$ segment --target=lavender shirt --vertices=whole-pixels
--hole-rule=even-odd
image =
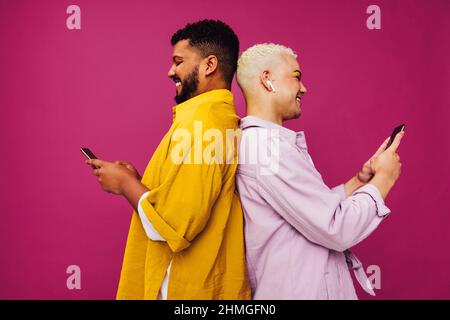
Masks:
[[[279,125],[249,115],[241,120],[242,135],[239,152],[239,164],[236,176],[236,181],[242,204],[245,218],[245,238],[247,265],[254,299],[357,299],[349,268],[354,269],[356,278],[366,292],[374,295],[373,291],[360,262],[348,249],[360,242],[373,232],[390,211],[385,205],[378,188],[369,183],[355,191],[351,196],[347,197],[342,184],[331,189],[326,185],[308,153],[304,131],[295,132]],[[265,154],[257,159],[251,158],[256,154]]]

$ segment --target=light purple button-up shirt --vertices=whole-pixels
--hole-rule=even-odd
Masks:
[[[245,217],[245,238],[247,265],[254,299],[357,299],[349,269],[349,265],[354,271],[357,279],[366,292],[374,294],[361,263],[348,249],[361,241],[373,232],[390,211],[385,205],[379,190],[373,185],[369,183],[358,189],[348,198],[345,193],[344,185],[339,185],[331,189],[326,185],[308,153],[304,131],[295,132],[279,125],[249,115],[241,120],[242,135],[239,152],[239,163],[236,179]],[[259,150],[259,154],[266,154],[255,161],[251,156],[257,154],[255,147],[265,146],[268,150]]]

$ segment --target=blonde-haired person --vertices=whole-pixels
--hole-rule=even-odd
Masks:
[[[356,278],[367,293],[374,294],[360,261],[348,250],[372,233],[390,212],[384,201],[400,174],[401,166],[397,152],[403,133],[399,133],[390,147],[386,151],[387,138],[375,153],[350,180],[331,189],[326,185],[308,153],[304,131],[295,132],[283,126],[284,121],[297,118],[301,115],[301,103],[306,90],[302,80],[302,73],[294,52],[285,46],[274,44],[258,44],[244,51],[238,60],[237,79],[246,99],[247,116],[241,120],[242,135],[239,148],[239,163],[236,179],[245,217],[245,237],[247,264],[254,299],[357,299],[348,266],[354,269]],[[267,156],[249,162],[254,154]]]

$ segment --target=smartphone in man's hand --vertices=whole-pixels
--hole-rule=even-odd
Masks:
[[[392,144],[396,136],[399,132],[404,131],[405,127],[405,124],[400,124],[402,125],[397,126],[393,131],[391,135],[390,139],[387,145],[386,150]]]
[[[90,149],[83,147],[82,146],[81,151],[86,157],[86,158],[91,159],[97,159],[97,158]],[[97,167],[93,165],[92,166],[93,169],[97,169]]]

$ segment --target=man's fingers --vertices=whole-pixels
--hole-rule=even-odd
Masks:
[[[104,164],[104,162],[102,160],[98,159],[89,159],[85,161],[87,162],[86,163],[90,165],[92,165],[99,168],[103,166]]]
[[[382,145],[383,146],[387,146],[388,143],[390,139],[390,136],[386,138]]]
[[[129,162],[122,160],[118,160],[113,163],[118,164],[123,166],[130,170],[134,170],[133,164],[132,166]]]
[[[390,137],[387,137],[385,140],[378,149],[373,156],[374,157],[378,156],[379,155],[384,151],[385,151],[386,148],[389,141]]]
[[[395,137],[393,142],[388,149],[394,152],[396,152],[400,144],[401,140],[404,135],[404,131],[400,131]]]
[[[118,160],[113,163],[121,165],[123,166],[127,166],[128,168],[129,164],[127,161],[122,160]]]

